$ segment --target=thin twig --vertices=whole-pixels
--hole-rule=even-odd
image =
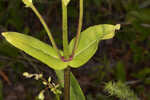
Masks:
[[[83,20],[83,0],[80,0],[80,8],[79,12],[80,10],[79,21],[77,30],[77,34],[76,35],[74,47],[72,53],[72,57],[73,57],[78,46],[80,34],[81,32]]]
[[[58,55],[61,59],[61,53],[60,55],[59,49],[58,49],[53,37],[51,32],[46,23],[38,11],[34,6],[33,4],[31,7],[34,12],[37,16],[41,22],[46,31],[51,42],[53,47],[54,47],[57,52]]]
[[[0,77],[1,75],[3,79],[10,85],[12,84],[5,73],[1,70],[0,71]]]

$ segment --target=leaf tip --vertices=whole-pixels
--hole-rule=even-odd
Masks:
[[[4,37],[9,33],[5,32],[0,33],[3,35],[1,36],[5,36]]]
[[[115,27],[116,30],[119,30],[121,26],[120,24],[116,24]]]

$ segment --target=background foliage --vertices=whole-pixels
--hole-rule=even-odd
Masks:
[[[100,42],[99,48],[94,57],[87,64],[82,67],[78,69],[72,69],[72,71],[75,75],[79,82],[86,96],[87,100],[112,100],[116,96],[109,96],[104,90],[104,83],[110,81],[121,81],[129,85],[134,92],[143,100],[149,100],[150,98],[149,94],[150,94],[149,88],[150,82],[149,76],[150,72],[150,32],[150,0],[84,0],[84,15],[83,30],[89,26],[97,24],[116,24],[120,23],[122,25],[122,29],[116,33],[115,39]],[[34,73],[42,72],[46,77],[51,76],[53,81],[57,82],[55,74],[50,68],[29,56],[12,46],[3,39],[0,34],[0,75],[1,79],[0,84],[0,99],[4,98],[6,100],[15,100],[19,99],[30,100],[36,97],[40,90],[43,88],[40,82],[38,84],[37,81],[26,79],[21,74],[26,71]],[[20,0],[0,0],[0,33],[6,31],[16,31],[22,33],[31,35],[45,42],[49,43],[47,35],[42,26],[36,17],[30,9],[26,9]],[[56,41],[60,49],[62,44],[61,37],[61,4],[60,0],[35,0],[34,3],[48,24],[54,36]],[[71,40],[73,36],[75,36],[77,26],[78,18],[78,0],[72,0],[69,5],[68,13],[69,17],[68,19],[69,25],[69,39]],[[52,98],[54,94],[48,93],[46,94],[46,98]]]

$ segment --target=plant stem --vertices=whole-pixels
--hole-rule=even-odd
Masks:
[[[63,37],[63,43],[64,55],[64,59],[68,59],[69,57],[69,53],[68,38],[68,28],[67,24],[68,26],[67,21],[67,5],[64,4],[63,0],[62,1],[62,23]],[[68,68],[64,69],[64,100],[70,100],[70,67],[66,67]]]
[[[63,0],[62,1],[62,23],[63,37],[63,44],[64,54],[64,58],[67,59],[68,59],[69,55],[69,51],[68,40],[68,28],[67,24],[68,26],[67,21],[67,6],[65,6],[65,3],[64,5]]]
[[[64,100],[70,100],[70,67],[67,67],[64,71]]]
[[[76,35],[74,47],[72,53],[72,57],[73,57],[78,46],[79,40],[80,35],[82,27],[83,13],[83,0],[80,0],[80,4],[79,2],[80,6],[80,8],[79,21],[77,30],[77,34]]]
[[[61,58],[61,54],[60,54],[59,50],[56,45],[53,37],[51,32],[48,27],[46,23],[38,11],[34,6],[33,4],[31,7],[31,8],[34,12],[41,22],[46,31],[51,42],[53,47],[54,47],[59,57]]]
[[[57,93],[56,96],[56,100],[60,100],[60,97]]]

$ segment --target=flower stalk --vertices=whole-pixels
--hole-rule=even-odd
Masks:
[[[62,36],[63,40],[63,44],[64,56],[64,61],[68,59],[69,57],[69,52],[68,37],[68,30],[67,15],[67,6],[63,0],[62,1],[62,23],[63,37]],[[65,69],[64,70],[64,100],[70,100],[70,67],[69,66]]]
[[[41,15],[35,7],[32,2],[32,0],[23,0],[23,3],[27,6],[25,7],[30,7],[39,19],[45,29],[52,44],[52,45],[55,49],[59,57],[61,58],[61,53],[60,55],[59,49],[58,49],[53,37],[51,32],[46,23]]]
[[[83,0],[80,0],[79,5],[80,5],[79,12],[79,21],[77,30],[77,34],[76,35],[74,47],[72,51],[72,56],[71,56],[72,58],[75,54],[75,52],[78,46],[80,35],[82,27],[83,19]]]

